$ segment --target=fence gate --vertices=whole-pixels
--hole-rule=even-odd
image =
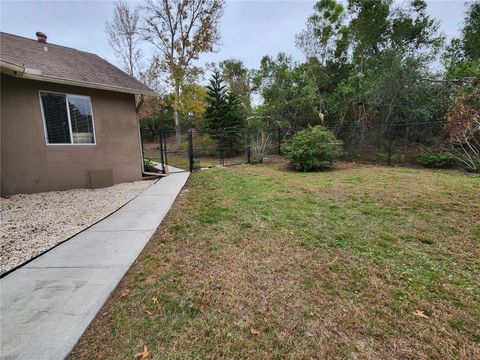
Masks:
[[[144,164],[144,168],[147,172],[151,172],[158,171],[164,174],[167,172],[166,169],[168,163],[165,144],[165,137],[163,131],[160,129],[141,129],[141,136],[142,152]]]
[[[174,130],[154,129],[144,129],[141,131],[142,149],[144,162],[147,169],[153,167],[162,173],[166,173],[167,165],[184,171],[192,171],[193,167],[190,154],[191,153],[189,139],[189,132],[175,132]]]
[[[281,142],[285,135],[280,129],[255,130],[227,130],[220,131],[190,130],[189,135],[190,143],[191,171],[195,170],[216,167],[220,167],[260,162],[265,158],[279,155]]]
[[[260,161],[259,157],[279,155],[281,142],[284,135],[279,129],[256,131],[206,131],[194,129],[178,132],[174,130],[156,129],[142,129],[142,143],[143,155],[147,169],[153,166],[158,170],[165,173],[168,166],[185,171],[193,171],[207,168],[237,165]]]

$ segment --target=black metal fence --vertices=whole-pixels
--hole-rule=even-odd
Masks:
[[[256,139],[254,131],[230,132],[210,132],[193,129],[186,131],[178,132],[159,129],[145,129],[141,132],[143,155],[144,159],[152,166],[156,167],[159,171],[165,172],[166,165],[188,171],[192,171],[219,166],[226,166],[242,164],[259,161],[258,154],[258,141],[252,145],[252,140]],[[281,135],[280,129],[273,131],[262,131],[264,141],[262,151],[263,155],[280,153]]]
[[[298,131],[297,129],[287,128],[276,128],[239,131],[209,132],[194,129],[178,133],[174,131],[154,130],[142,130],[142,141],[144,158],[156,163],[159,169],[164,169],[168,165],[188,171],[193,171],[205,168],[260,162],[266,157],[274,155],[281,155],[282,144]],[[417,156],[421,151],[439,151],[445,148],[448,130],[448,125],[443,121],[436,122],[392,124],[388,125],[364,124],[357,124],[328,127],[343,143],[342,160],[391,165],[397,164],[404,165],[415,164]]]
[[[189,131],[184,131],[177,133],[174,131],[168,131],[161,129],[142,129],[141,134],[143,155],[144,161],[148,162],[150,167],[153,166],[163,173],[165,173],[167,165],[169,165],[184,170],[190,170],[189,161]]]
[[[389,165],[399,164],[400,165],[410,165],[415,164],[419,153],[425,151],[437,152],[443,150],[447,146],[448,130],[448,124],[442,120],[437,122],[395,123],[386,125],[382,124],[356,124],[334,128],[330,128],[343,143],[343,159],[351,161],[355,161]]]

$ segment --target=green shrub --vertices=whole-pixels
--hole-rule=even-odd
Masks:
[[[188,152],[188,142],[186,138],[184,140],[182,137],[182,142],[180,145],[174,144],[176,143],[170,144],[169,145],[167,141],[167,147],[169,152],[178,153],[184,153]]]
[[[282,146],[282,151],[290,161],[292,167],[298,171],[312,171],[324,169],[330,167],[333,161],[340,155],[341,149],[341,141],[337,140],[334,134],[322,126],[314,126],[303,130],[297,133]]]
[[[142,140],[146,142],[149,142],[154,140],[154,131],[151,130],[147,128],[141,128],[141,132]]]
[[[193,146],[196,156],[216,156],[219,154],[218,149],[218,141],[212,138],[208,135],[204,134],[205,135],[198,135],[193,138]]]
[[[158,172],[159,170],[155,168],[154,164],[149,160],[148,159],[144,159],[144,171],[149,172]]]
[[[451,153],[446,151],[438,152],[437,153],[424,151],[419,154],[416,159],[417,163],[425,167],[432,168],[448,168],[452,167],[455,163],[456,159]]]
[[[200,135],[194,135],[193,140],[193,147],[195,156],[216,156],[219,154],[218,145],[218,141],[206,134]],[[188,138],[185,136],[182,140],[182,144],[178,145],[174,143],[172,144],[168,143],[168,151],[174,153],[188,153],[189,149]]]
[[[392,164],[405,163],[406,159],[405,154],[396,152],[392,152],[390,155],[390,161]],[[384,163],[388,162],[389,157],[388,150],[381,149],[378,155]]]

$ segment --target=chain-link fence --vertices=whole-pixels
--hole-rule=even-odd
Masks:
[[[173,131],[153,130],[142,131],[142,138],[144,158],[160,164],[160,168],[167,165],[189,171],[212,167],[261,162],[266,157],[282,154],[282,144],[299,130],[291,128],[274,128],[272,129],[259,129],[240,131],[225,131],[213,132],[194,129],[177,133]],[[414,165],[419,154],[424,151],[437,152],[444,150],[449,146],[448,138],[449,124],[444,121],[432,122],[379,125],[373,124],[357,124],[328,127],[343,144],[342,160],[389,165]]]
[[[144,160],[149,168],[154,167],[165,174],[167,165],[169,165],[182,170],[190,170],[189,157],[189,132],[187,131],[178,132],[159,129],[152,130],[150,129],[141,130],[143,156]]]
[[[415,164],[419,153],[425,151],[438,152],[445,148],[447,137],[447,124],[442,121],[437,122],[419,123],[410,123],[382,125],[368,124],[358,124],[346,126],[339,128],[330,128],[343,143],[343,159],[347,160],[389,165],[396,164],[410,165]]]

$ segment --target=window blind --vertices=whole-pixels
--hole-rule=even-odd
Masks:
[[[95,143],[92,108],[90,98],[86,96],[74,95],[46,92],[40,93],[45,124],[47,140],[49,144],[91,144]]]
[[[65,95],[52,93],[42,93],[41,97],[47,134],[48,143],[52,143],[56,144],[61,143],[71,143],[71,141]]]

